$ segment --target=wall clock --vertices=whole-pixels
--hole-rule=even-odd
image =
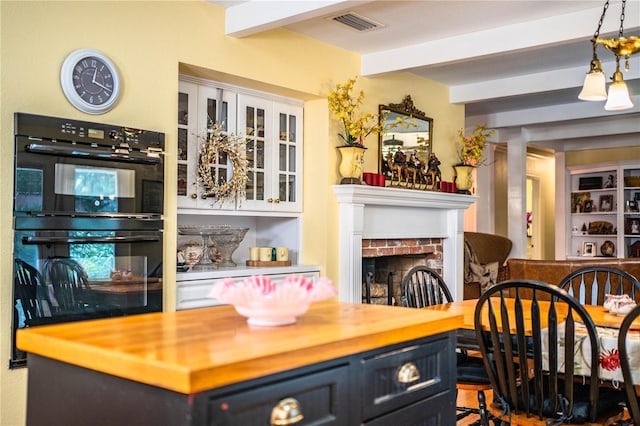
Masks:
[[[61,68],[60,78],[63,91],[69,102],[80,111],[90,114],[102,114],[112,109],[119,98],[121,90],[119,74],[113,62],[105,55],[95,49],[79,49],[70,53],[66,58]]]

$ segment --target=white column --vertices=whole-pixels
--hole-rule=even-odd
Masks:
[[[508,162],[508,228],[508,237],[514,243],[509,257],[518,258],[526,258],[527,247],[526,232],[526,174],[527,142],[523,137],[508,140],[508,150],[507,154]]]
[[[339,261],[339,300],[352,303],[362,303],[362,244],[364,209],[364,204],[348,203],[340,203],[339,207],[340,211]]]

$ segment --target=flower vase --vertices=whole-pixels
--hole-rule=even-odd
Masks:
[[[462,164],[460,165],[454,165],[453,167],[455,171],[455,180],[457,191],[455,192],[463,194],[472,195],[470,190],[473,186],[473,169],[476,167]]]
[[[341,159],[339,167],[339,171],[342,178],[339,184],[363,184],[361,179],[363,171],[364,154],[367,148],[357,145],[350,145],[348,146],[343,146],[337,147],[341,155]]]

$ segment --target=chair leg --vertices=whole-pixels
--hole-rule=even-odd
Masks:
[[[479,413],[480,417],[480,424],[483,426],[489,426],[489,417],[486,404],[486,398],[483,390],[478,390]]]
[[[389,272],[388,276],[387,285],[387,304],[392,306],[393,302],[393,277],[394,273],[393,272]]]

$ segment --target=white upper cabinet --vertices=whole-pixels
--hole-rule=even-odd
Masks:
[[[302,209],[302,104],[280,98],[243,93],[210,84],[199,84],[188,81],[179,81],[178,134],[178,208],[183,210],[190,209],[202,209],[231,211],[284,212],[299,213]],[[245,137],[248,168],[246,190],[246,200],[222,202],[203,196],[203,186],[198,179],[198,168],[201,146],[206,139],[207,131],[212,123],[220,123],[225,131]],[[210,161],[211,175],[218,183],[228,182],[234,171],[229,157],[223,154],[216,160]]]

